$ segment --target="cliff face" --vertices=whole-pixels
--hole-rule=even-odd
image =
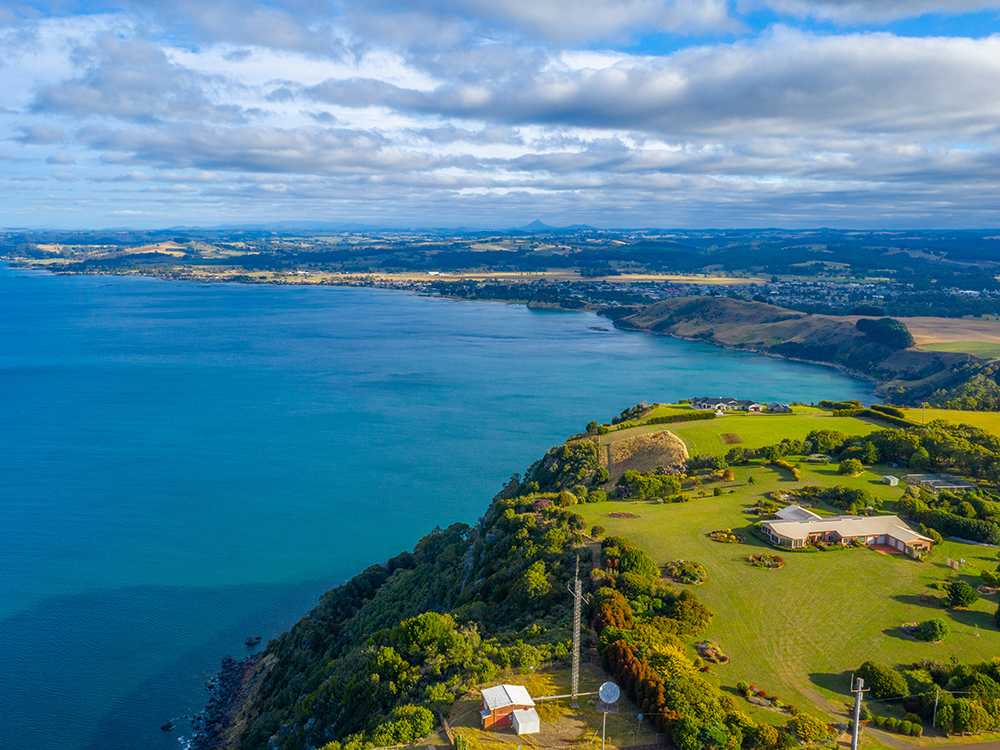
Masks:
[[[663,300],[617,322],[619,326],[705,342],[736,349],[831,364],[873,379],[879,383],[877,391],[883,398],[904,404],[911,404],[932,398],[941,401],[976,375],[981,376],[989,391],[1000,398],[1000,388],[996,388],[994,367],[967,354],[898,349],[880,342],[858,329],[855,320],[802,313],[766,304],[721,298],[700,297]]]

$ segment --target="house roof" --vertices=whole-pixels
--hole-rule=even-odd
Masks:
[[[795,539],[804,539],[811,533],[817,533],[835,531],[843,538],[889,534],[903,542],[923,541],[932,542],[929,538],[913,532],[900,518],[894,515],[876,516],[848,516],[844,515],[813,520],[798,521],[790,520],[766,521],[762,522],[780,536]]]
[[[535,706],[534,702],[524,686],[506,684],[483,689],[482,694],[483,700],[487,708],[491,711],[511,705],[520,705]]]
[[[786,521],[800,521],[817,520],[821,517],[806,509],[794,504],[792,504],[776,512],[776,516],[781,520]]]

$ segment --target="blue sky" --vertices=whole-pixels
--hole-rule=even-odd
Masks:
[[[78,228],[199,226],[290,220],[375,223],[395,227],[516,226],[537,218],[554,225],[584,223],[607,227],[737,227],[1000,228],[1000,0],[413,0],[242,2],[238,0],[167,0],[163,2],[14,2],[0,6],[0,226]]]

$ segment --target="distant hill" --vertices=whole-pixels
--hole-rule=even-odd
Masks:
[[[878,381],[877,393],[898,403],[915,404],[926,400],[941,401],[957,390],[962,391],[970,381],[975,381],[978,397],[991,399],[1000,395],[1000,387],[996,385],[997,367],[967,354],[894,348],[860,330],[853,318],[806,314],[764,303],[739,301],[727,298],[699,297],[663,300],[617,322],[620,327],[654,332],[685,339],[698,340],[726,347],[797,359],[831,364]]]

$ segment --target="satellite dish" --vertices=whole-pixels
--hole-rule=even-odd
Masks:
[[[614,682],[604,682],[599,689],[599,698],[605,703],[611,704],[616,702],[620,695],[620,689]]]

